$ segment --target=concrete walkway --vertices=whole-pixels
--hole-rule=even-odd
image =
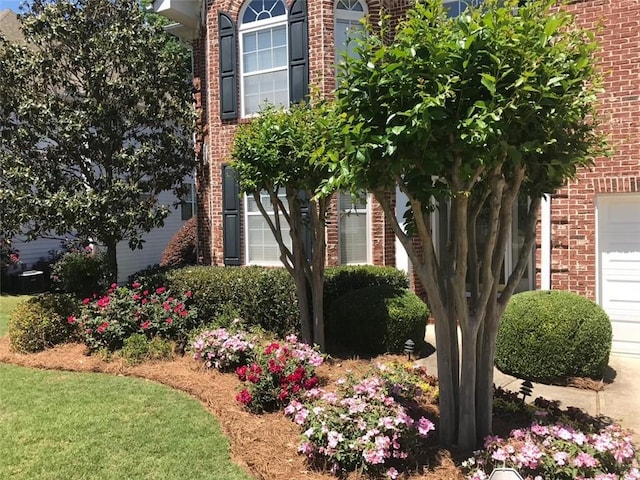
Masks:
[[[640,442],[640,357],[623,356],[611,354],[610,358],[608,375],[612,383],[607,383],[602,391],[596,391],[571,387],[555,386],[535,383],[530,400],[540,397],[550,400],[559,401],[562,408],[566,408],[570,406],[577,407],[592,415],[602,415],[610,418],[624,427],[633,430],[635,440]],[[435,345],[435,336],[432,325],[428,325],[426,339],[435,350],[433,354],[419,360],[418,364],[426,366],[430,374],[437,375],[437,349]],[[494,375],[494,385],[513,391],[519,391],[522,381],[511,376],[505,375],[495,368]]]

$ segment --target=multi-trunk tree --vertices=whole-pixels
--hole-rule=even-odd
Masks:
[[[370,29],[359,43],[358,56],[346,59],[337,93],[342,132],[348,136],[342,155],[334,154],[334,162],[342,176],[338,183],[372,191],[405,249],[424,288],[435,320],[440,392],[440,437],[445,446],[472,449],[491,431],[495,342],[500,318],[527,265],[534,244],[538,209],[542,197],[553,192],[602,151],[603,142],[596,129],[595,109],[598,79],[595,69],[593,33],[576,28],[572,16],[556,6],[555,0],[534,0],[527,2],[488,0],[479,8],[468,10],[457,18],[448,18],[439,0],[417,2],[392,36],[387,30]],[[519,197],[528,197],[520,247],[512,270],[500,281],[512,226],[512,212]],[[408,197],[406,224],[400,225],[385,193],[397,187]],[[443,219],[440,238],[436,239],[431,220],[437,210]],[[415,235],[421,240],[419,248],[411,239]],[[438,240],[445,246],[437,252]]]
[[[0,158],[2,169],[0,197],[3,211],[12,212],[3,226],[10,235],[26,225],[32,238],[49,231],[61,235],[72,232],[105,246],[113,279],[117,278],[116,244],[126,239],[131,248],[142,248],[142,234],[162,225],[169,212],[169,205],[159,205],[158,196],[162,191],[173,190],[180,196],[183,177],[193,171],[195,161],[192,147],[193,121],[189,57],[160,26],[151,24],[136,0],[31,0],[21,18],[27,46],[5,42],[0,45],[0,88],[2,111]]]
[[[232,153],[241,191],[252,196],[258,209],[267,223],[280,249],[280,260],[294,280],[300,311],[302,341],[311,344],[315,343],[325,350],[323,303],[324,275],[326,250],[325,225],[328,208],[333,194],[325,188],[324,195],[319,195],[322,187],[331,174],[328,163],[316,161],[316,152],[322,148],[325,136],[332,125],[333,117],[330,110],[323,104],[314,105],[296,104],[287,110],[265,107],[258,117],[238,128]]]

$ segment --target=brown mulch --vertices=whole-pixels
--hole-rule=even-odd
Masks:
[[[187,355],[173,360],[130,366],[119,360],[104,362],[98,357],[85,355],[85,345],[75,344],[62,345],[36,354],[21,354],[10,351],[8,337],[0,338],[0,362],[36,368],[82,372],[100,372],[118,375],[137,377],[155,381],[185,392],[197,399],[215,416],[230,442],[232,459],[257,479],[264,480],[327,480],[337,478],[328,473],[311,470],[297,450],[300,437],[299,427],[280,413],[256,415],[244,411],[235,399],[240,383],[234,374],[222,374],[214,370],[208,370],[195,362]],[[411,480],[461,480],[463,477],[447,451],[438,449],[436,444],[429,453],[429,470],[411,475]],[[355,359],[329,362],[317,369],[321,381],[329,383],[343,376],[348,369],[354,372],[367,371],[372,361]],[[347,479],[354,480],[364,478],[354,472]]]

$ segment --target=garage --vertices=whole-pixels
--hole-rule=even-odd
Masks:
[[[598,302],[611,318],[613,330],[613,342],[612,351],[616,353],[640,356],[640,194],[599,195],[597,202],[598,294]]]

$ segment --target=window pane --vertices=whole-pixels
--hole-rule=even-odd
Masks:
[[[273,67],[272,56],[272,50],[261,50],[258,54],[258,70],[262,70],[269,69]]]
[[[280,71],[248,76],[244,78],[245,82],[244,94],[245,114],[256,113],[265,102],[277,106],[284,106],[288,105],[288,72],[286,69]]]
[[[273,45],[274,47],[281,46],[286,46],[286,30],[284,26],[280,27],[274,28],[272,30]]]
[[[242,24],[254,22],[259,20],[263,20],[280,16],[285,15],[286,11],[284,4],[281,0],[252,0],[247,7],[242,18]]]
[[[248,73],[253,72],[258,70],[258,58],[257,53],[246,53],[243,55],[244,61],[244,71]]]
[[[354,200],[350,194],[341,192],[338,200],[339,204],[340,216],[339,232],[340,232],[339,244],[340,252],[340,262],[343,264],[360,264],[368,262],[368,238],[367,217],[366,196],[364,195]]]
[[[257,44],[256,33],[251,32],[253,33],[247,33],[243,35],[243,51],[246,52],[255,52],[257,49]]]
[[[266,263],[271,264],[278,263],[280,258],[280,251],[276,241],[266,221],[258,209],[256,202],[252,195],[247,195],[247,239],[248,263]],[[283,239],[289,248],[291,248],[291,243],[288,224],[281,214],[280,220]],[[273,211],[267,192],[261,192],[261,202],[268,213]],[[284,192],[278,195],[281,200],[286,200]]]

